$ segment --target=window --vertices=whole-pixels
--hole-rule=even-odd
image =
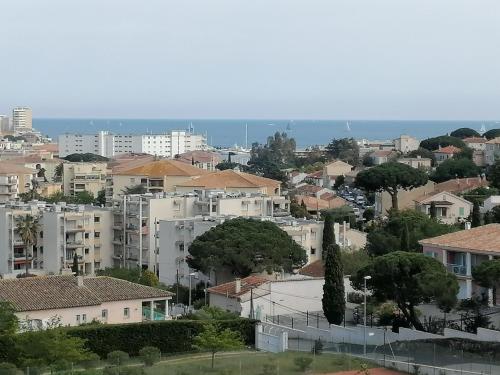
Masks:
[[[108,316],[108,311],[107,309],[103,309],[101,312],[101,316],[103,320],[107,320]]]
[[[100,232],[94,232],[94,238],[100,238]]]
[[[86,255],[89,254],[89,249],[87,248],[85,248],[85,253]]]
[[[123,314],[124,318],[128,319],[130,316],[130,310],[128,307],[123,309]]]
[[[460,217],[464,217],[465,215],[465,208],[463,207],[459,207],[459,215]]]
[[[315,255],[316,253],[316,249],[315,248],[311,248],[311,252],[310,250],[311,255]]]
[[[89,239],[89,233],[85,233],[85,239]]]
[[[79,324],[80,324],[81,320],[80,319],[80,315],[76,315],[76,323]]]
[[[86,323],[87,320],[86,315],[87,314],[82,314],[82,323]]]
[[[99,216],[95,216],[94,219],[94,223],[99,223],[100,221],[100,217]]]
[[[316,232],[315,231],[311,231],[311,240],[316,240]]]

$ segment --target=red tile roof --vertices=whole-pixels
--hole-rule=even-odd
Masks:
[[[461,152],[462,150],[459,148],[451,145],[446,147],[440,148],[438,150],[432,151],[435,153],[452,154],[456,154]]]
[[[479,177],[471,177],[469,178],[453,179],[440,183],[436,184],[434,191],[435,193],[447,191],[453,193],[457,193],[469,191],[479,187],[488,186],[489,184],[487,180]]]
[[[313,172],[307,175],[308,178],[322,178],[323,176],[323,171],[315,171],[317,172]]]
[[[264,277],[260,276],[248,276],[248,277],[241,279],[241,287],[240,292],[236,293],[236,281],[229,282],[212,287],[208,289],[209,293],[217,294],[233,298],[242,296],[247,293],[252,289],[260,286],[270,281]]]
[[[487,140],[485,138],[479,137],[469,137],[462,140],[466,143],[485,143]]]
[[[305,266],[299,270],[299,274],[304,276],[317,277],[323,277],[325,276],[325,272],[323,263],[320,259],[316,261],[311,263]]]

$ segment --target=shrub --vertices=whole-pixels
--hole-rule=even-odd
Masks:
[[[321,340],[319,339],[317,340],[315,340],[313,347],[311,351],[312,353],[317,355],[321,355],[323,351],[323,344]]]
[[[360,304],[364,302],[364,296],[362,293],[356,292],[349,292],[347,295],[347,302],[348,302],[356,304]]]
[[[0,374],[3,375],[17,375],[17,368],[14,364],[6,362],[2,362],[1,364],[0,362]]]
[[[294,359],[294,363],[299,370],[303,372],[310,368],[311,365],[313,361],[313,358],[309,357],[298,357]]]
[[[155,346],[163,353],[175,353],[192,351],[195,337],[204,330],[205,324],[215,324],[221,330],[228,329],[239,332],[246,345],[254,345],[255,321],[247,319],[238,319],[228,320],[204,321],[177,320],[131,324],[86,326],[65,328],[68,335],[81,338],[86,340],[85,348],[104,358],[112,351],[121,350],[132,356],[137,356],[142,348],[146,346]]]
[[[129,354],[123,351],[118,350],[114,350],[116,351],[109,352],[107,356],[107,358],[108,362],[112,365],[119,366],[125,364],[126,364],[129,359]]]
[[[85,361],[81,362],[80,365],[85,369],[89,369],[93,368],[98,367],[100,361],[100,357],[96,354],[94,353],[90,353]]]
[[[139,355],[146,366],[151,366],[158,362],[161,358],[161,353],[159,349],[155,347],[149,346],[143,348],[139,351]]]

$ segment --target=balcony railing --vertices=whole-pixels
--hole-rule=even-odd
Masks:
[[[463,275],[463,276],[467,275],[467,267],[464,265],[448,264],[447,267],[448,271],[453,273],[457,275]]]

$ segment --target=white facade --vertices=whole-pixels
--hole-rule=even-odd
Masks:
[[[485,159],[486,164],[488,165],[492,165],[495,163],[496,159],[500,157],[500,137],[498,137],[493,139],[486,142]]]
[[[13,130],[17,132],[28,131],[32,131],[32,110],[27,107],[17,107],[13,109],[12,118],[12,126]]]
[[[78,257],[79,267],[82,274],[94,274],[96,270],[112,266],[112,210],[89,206],[82,206],[48,205],[43,202],[32,202],[28,204],[13,202],[4,207],[0,207],[0,276],[5,277],[11,277],[25,272],[26,252],[26,246],[20,238],[16,228],[17,219],[27,215],[31,215],[38,218],[40,229],[37,240],[32,253],[28,250],[29,272],[37,274],[53,274],[58,275],[70,271],[75,253]]]
[[[482,210],[484,212],[487,212],[498,206],[500,206],[500,196],[496,195],[498,196],[491,196],[484,200]]]
[[[420,145],[420,140],[419,140],[408,135],[401,135],[400,137],[393,140],[394,144],[396,150],[403,153],[407,153],[418,149]]]
[[[190,133],[185,131],[173,131],[163,134],[142,134],[118,135],[112,134],[106,131],[101,131],[97,134],[64,134],[59,136],[59,153],[60,157],[64,157],[70,154],[77,153],[91,153],[107,157],[112,157],[116,155],[130,153],[143,153],[165,157],[170,157],[190,151],[203,150],[207,149],[206,139],[203,135]]]
[[[12,129],[11,128],[10,120],[8,116],[0,115],[0,133],[11,132]]]

